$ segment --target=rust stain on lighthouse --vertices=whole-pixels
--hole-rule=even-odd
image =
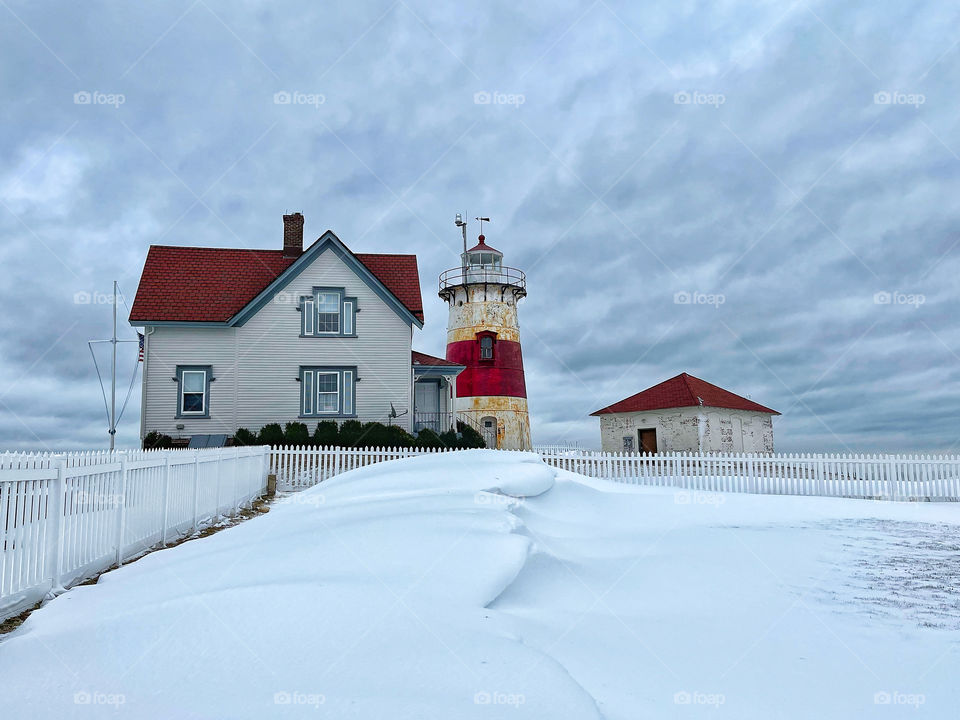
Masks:
[[[463,253],[461,266],[441,274],[439,294],[449,305],[448,333],[446,358],[466,367],[457,380],[457,411],[485,435],[489,447],[528,450],[532,448],[517,310],[518,301],[526,295],[526,281],[523,272],[503,265],[501,252],[485,244],[485,236],[479,235],[479,244]]]

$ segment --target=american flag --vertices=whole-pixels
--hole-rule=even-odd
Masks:
[[[144,354],[145,336],[141,333],[138,332],[139,354],[139,362],[144,362]]]

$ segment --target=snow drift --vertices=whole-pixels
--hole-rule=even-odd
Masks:
[[[89,717],[98,705],[111,717],[160,718],[436,718],[837,717],[872,717],[901,704],[919,717],[951,717],[959,699],[953,680],[959,627],[956,507],[823,499],[738,496],[618,486],[552,470],[530,454],[472,451],[388,462],[347,473],[276,503],[268,514],[207,538],[156,553],[64,595],[37,611],[0,645],[4,718]]]

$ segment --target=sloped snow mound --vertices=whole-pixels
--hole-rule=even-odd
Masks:
[[[960,632],[956,555],[960,533],[960,505],[724,494],[619,485],[552,470],[531,454],[473,451],[382,463],[345,474],[274,504],[270,513],[208,538],[158,552],[53,600],[0,645],[1,718],[30,718],[507,718],[632,720],[643,717],[718,717],[735,719],[806,718],[955,717],[960,695],[954,675]]]
[[[505,622],[485,607],[514,580],[526,562],[531,540],[516,532],[521,523],[510,511],[521,499],[545,493],[553,486],[555,472],[530,454],[476,451],[389,462],[350,472],[275,504],[267,514],[215,535],[153,554],[102,577],[96,585],[75,588],[34,613],[20,629],[0,645],[0,673],[4,686],[4,718],[87,718],[99,704],[115,718],[261,718],[284,717],[379,718],[599,717],[594,702],[553,659],[525,646]]]

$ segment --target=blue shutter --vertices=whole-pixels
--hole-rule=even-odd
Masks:
[[[354,384],[353,371],[347,370],[343,372],[342,395],[342,399],[341,406],[343,415],[352,415],[354,412]]]
[[[304,371],[301,385],[302,387],[302,403],[303,415],[310,415],[314,414],[313,376],[313,371]]]
[[[306,296],[301,298],[301,335],[308,336],[315,334],[315,320],[314,301],[312,296]]]

